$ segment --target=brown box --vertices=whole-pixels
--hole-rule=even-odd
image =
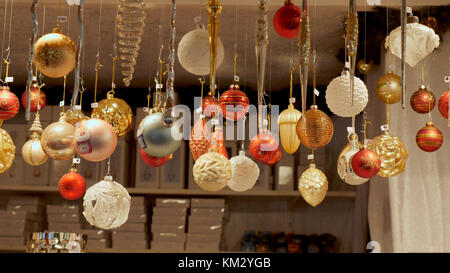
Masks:
[[[60,223],[48,222],[48,231],[59,232],[64,232],[81,233],[79,232],[83,229],[82,228],[81,224],[73,223]]]
[[[42,216],[36,213],[24,211],[12,211],[0,210],[0,219],[1,221],[5,221],[6,219],[11,220],[23,220],[27,219],[29,220],[40,221],[41,217]]]
[[[47,214],[58,214],[65,213],[67,214],[80,213],[80,209],[79,206],[69,205],[47,205]]]
[[[220,242],[216,242],[212,243],[208,242],[209,243],[202,243],[192,242],[188,241],[187,243],[186,241],[186,251],[199,252],[211,251],[212,252],[218,252],[220,249]]]
[[[126,187],[128,185],[131,163],[132,162],[130,154],[131,154],[130,144],[128,142],[126,138],[118,139],[118,143],[115,151],[111,156],[111,174],[115,181],[120,184]],[[104,160],[101,164],[100,170],[102,171],[107,170],[107,164],[108,160]]]
[[[183,189],[185,186],[186,178],[185,174],[186,160],[185,161],[186,153],[186,141],[183,140],[180,146],[174,154],[173,152],[173,158],[167,162],[167,163],[160,167],[160,177],[159,188],[172,188]]]
[[[109,241],[106,239],[89,239],[88,237],[87,246],[87,252],[89,252],[92,250],[102,250],[108,248],[109,248]]]
[[[25,179],[24,182],[25,185],[48,185],[49,181],[48,180],[50,169],[50,160],[47,160],[45,163],[39,166],[33,166],[26,164],[24,166]]]
[[[190,206],[190,199],[176,198],[156,198],[156,206],[159,207],[180,207],[189,208]]]
[[[117,241],[112,241],[112,247],[115,249],[136,250],[141,250],[148,249],[148,242],[144,240],[115,240]]]
[[[148,203],[147,202],[146,198],[143,196],[132,196],[131,199],[131,206],[134,207],[146,207]]]
[[[189,224],[188,227],[188,232],[194,234],[194,233],[207,234],[220,234],[222,231],[222,225],[197,225]]]
[[[155,241],[151,241],[151,250],[165,252],[165,251],[170,252],[177,252],[184,251],[185,247],[185,242],[173,242]]]
[[[25,246],[26,239],[22,236],[0,236],[0,245],[3,246]]]
[[[145,214],[129,214],[128,217],[127,223],[147,223],[147,215]]]
[[[94,229],[81,229],[79,233],[84,234],[88,236],[88,242],[90,242],[92,240],[108,239],[109,235],[108,237],[109,233],[108,232],[104,230]]]
[[[196,225],[203,225],[201,224],[208,225],[222,225],[223,223],[223,217],[220,215],[216,215],[218,216],[210,217],[191,216],[189,216],[188,222],[189,220],[189,224]]]
[[[151,232],[157,232],[155,233],[162,232],[183,233],[185,232],[186,226],[187,225],[172,225],[156,224],[152,224],[151,227]]]
[[[42,214],[44,213],[45,207],[42,205],[20,205],[8,204],[7,206],[7,210],[12,211],[28,211],[33,213]]]
[[[274,178],[275,186],[275,190],[280,191],[294,191],[295,172],[294,174],[295,166],[295,160],[294,156],[287,153],[284,150],[280,161],[275,165]]]
[[[148,210],[147,207],[142,206],[138,207],[140,206],[131,206],[130,208],[129,215],[137,215],[146,214]]]
[[[153,167],[148,165],[141,159],[140,152],[140,148],[138,144],[136,147],[136,151],[135,182],[135,188],[159,188],[160,173],[161,168],[157,167]]]
[[[2,228],[9,229],[14,230],[12,229],[17,229],[22,228],[26,230],[35,231],[42,231],[42,222],[38,221],[22,220],[3,220],[1,226]]]
[[[126,223],[115,230],[118,230],[116,231],[131,232],[146,232],[147,230],[147,225],[144,223]]]
[[[24,165],[27,163],[25,163],[20,155],[16,155],[14,160],[10,168],[5,172],[1,174],[0,175],[0,184],[9,185],[23,185],[24,181],[25,174],[23,170],[24,170]]]
[[[179,216],[187,216],[187,208],[179,207],[153,207],[153,213],[151,213],[155,216],[166,216],[170,215]]]
[[[186,240],[186,233],[181,233],[163,232],[152,232],[152,239],[153,241],[164,242],[185,242]]]
[[[10,228],[4,227],[0,227],[0,236],[21,236],[26,237],[32,232],[37,230],[27,229],[22,227]]]
[[[225,199],[221,198],[192,198],[191,201],[191,207],[194,208],[224,208],[225,206]]]
[[[71,214],[62,213],[60,214],[48,214],[47,216],[47,220],[48,222],[63,223],[80,223],[80,215],[79,213],[75,213]]]
[[[8,204],[13,205],[40,205],[44,204],[42,198],[36,196],[18,195],[13,195],[8,198]]]
[[[140,240],[148,240],[148,236],[146,232],[127,232],[117,231],[113,231],[112,234],[112,240],[115,241],[119,240],[119,241],[123,240],[123,241],[127,240],[131,240],[135,241]]]
[[[188,233],[187,236],[187,241],[194,243],[209,243],[220,242],[221,240],[221,235],[220,233],[214,234],[210,234],[192,233]]]
[[[182,225],[186,223],[186,216],[180,216],[172,215],[162,216],[164,217],[157,216],[153,215],[155,216],[152,216],[152,224],[165,224]]]
[[[191,208],[191,213],[190,211],[191,218],[192,216],[201,217],[206,217],[223,216],[225,212],[225,208]]]

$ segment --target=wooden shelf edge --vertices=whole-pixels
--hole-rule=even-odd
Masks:
[[[85,253],[240,253],[242,252],[222,251],[158,251],[150,249],[137,250],[125,249],[121,249],[107,248],[105,249],[91,249],[93,250],[88,249]],[[25,252],[25,246],[0,246],[0,252],[6,253],[11,252]]]

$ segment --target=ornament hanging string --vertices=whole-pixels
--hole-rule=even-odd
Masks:
[[[5,83],[8,76],[9,68],[10,62],[11,64],[10,55],[11,51],[10,47],[11,43],[12,23],[13,12],[14,0],[11,0],[10,17],[9,27],[8,40],[8,46],[6,50],[7,51],[7,55],[4,61],[6,64],[6,70]]]
[[[354,0],[349,0],[349,5],[347,21],[347,25],[346,34],[348,45],[348,54],[350,65],[350,104],[353,105],[354,89],[354,79],[356,63],[357,52],[358,42],[358,15],[356,11],[356,5]]]
[[[30,10],[31,10],[31,15],[33,22],[33,31],[32,35],[30,39],[29,52],[29,57],[27,65],[28,75],[26,88],[27,100],[25,115],[25,119],[28,121],[30,120],[30,116],[31,96],[31,92],[30,90],[32,82],[33,76],[33,70],[34,48],[34,44],[37,38],[38,26],[38,22],[36,16],[36,7],[38,4],[38,0],[33,0]]]
[[[8,4],[8,0],[5,0],[4,14],[3,27],[2,37],[1,54],[1,60],[5,59],[4,58],[4,46],[5,40],[6,26],[7,16]],[[0,79],[3,74],[3,65],[0,65]]]
[[[43,0],[43,11],[42,26],[42,34],[46,33],[45,32],[45,27],[46,11],[46,0]]]
[[[81,52],[83,49],[83,34],[84,30],[83,23],[83,8],[84,0],[80,0],[80,2],[78,8],[78,13],[79,33],[79,37],[77,51],[75,69],[74,91],[73,92],[71,104],[72,111],[76,103],[79,90],[80,78],[80,62]]]
[[[95,78],[94,97],[94,103],[98,102],[97,101],[97,99],[98,83],[99,71],[102,66],[100,62],[100,43],[101,31],[102,11],[102,4],[103,0],[100,0],[99,15],[98,33],[97,36],[98,36],[97,47],[96,61],[95,68]]]
[[[400,15],[401,21],[401,61],[402,61],[401,65],[402,95],[402,109],[405,109],[406,89],[406,36],[406,31],[407,17],[406,12],[407,8],[406,4],[406,0],[402,0],[401,13],[401,17]]]
[[[302,113],[306,113],[307,91],[308,74],[308,70],[310,59],[310,48],[311,44],[310,35],[310,31],[309,16],[307,10],[307,1],[303,0],[302,9],[303,11],[300,26],[301,24],[298,44],[299,66],[300,64],[299,70],[301,90],[302,109]]]
[[[65,99],[66,83],[67,75],[65,75],[64,78],[63,87],[63,91],[62,106],[62,112],[60,113],[64,113],[65,111]]]
[[[216,78],[217,56],[217,49],[219,26],[219,16],[222,10],[222,7],[219,0],[209,0],[206,8],[209,14],[209,19],[208,26],[209,34],[210,56],[210,91],[213,97],[215,95],[216,85]]]
[[[257,79],[258,101],[258,126],[260,132],[264,130],[263,119],[263,99],[264,93],[265,71],[267,51],[267,47],[269,42],[268,37],[268,22],[267,5],[266,0],[258,0],[258,11],[256,28],[255,41],[256,62],[257,68]]]

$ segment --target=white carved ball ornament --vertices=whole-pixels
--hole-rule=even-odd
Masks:
[[[239,155],[233,157],[229,160],[231,164],[232,170],[232,179],[228,182],[227,186],[234,191],[241,192],[249,190],[255,185],[258,179],[260,172],[260,170],[257,163],[256,163],[251,159],[245,155],[245,151],[240,151]]]
[[[209,191],[219,191],[225,187],[232,177],[232,167],[230,161],[223,155],[219,153],[215,152],[208,152],[199,157],[195,163],[193,167],[193,174],[195,182],[203,189]]]

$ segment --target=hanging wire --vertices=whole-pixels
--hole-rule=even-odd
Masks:
[[[6,58],[10,63],[10,52],[11,38],[12,28],[12,24],[13,10],[14,0],[11,0],[10,17],[9,29],[8,46],[7,50],[8,54]]]
[[[63,102],[64,102],[62,106],[62,112],[65,112],[65,99],[66,83],[67,75],[64,76],[63,89]]]
[[[4,56],[4,45],[5,41],[6,25],[7,16],[8,4],[8,0],[5,0],[4,16],[3,25],[2,39],[1,50],[1,60],[3,60]],[[0,65],[0,78],[1,78],[3,70],[3,65],[4,64]]]
[[[61,12],[61,0],[58,0],[57,5],[57,10],[56,25],[59,29],[60,25],[60,19],[59,21],[60,17],[59,19]]]
[[[29,56],[27,64],[28,77],[27,80],[26,88],[27,100],[25,114],[25,118],[28,122],[30,119],[31,96],[30,88],[32,83],[33,73],[33,66],[34,50],[34,46],[33,46],[37,38],[38,28],[38,22],[36,18],[36,7],[38,3],[38,0],[33,0],[31,7],[30,6],[31,15],[33,22],[33,31],[32,35],[30,39],[29,50]]]
[[[248,34],[247,25],[246,28],[245,40],[244,55],[244,93],[246,92],[246,88],[247,72],[247,50],[248,38]]]
[[[74,78],[74,85],[72,97],[71,102],[71,108],[73,109],[76,103],[79,90],[80,80],[80,54],[83,50],[84,32],[83,11],[84,0],[80,0],[80,2],[78,8],[78,15],[79,35],[78,44],[77,48],[78,48],[75,61]],[[70,12],[69,15],[70,17]]]
[[[67,25],[67,36],[71,37],[70,36],[70,25],[71,11],[71,7],[72,6],[68,5],[68,10]]]
[[[43,11],[42,26],[42,36],[45,32],[45,25],[46,9],[46,0],[43,0]]]

